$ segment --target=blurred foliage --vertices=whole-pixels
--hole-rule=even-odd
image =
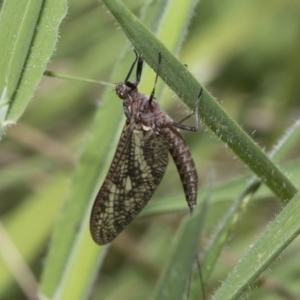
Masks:
[[[182,48],[179,58],[216,98],[226,110],[260,146],[268,151],[288,127],[298,118],[300,111],[300,2],[296,0],[282,1],[236,1],[216,2],[203,0],[197,6]],[[18,124],[8,129],[0,147],[0,213],[1,221],[36,278],[40,276],[49,241],[51,228],[65,195],[65,191],[91,124],[96,106],[101,106],[102,86],[44,78],[36,92],[33,100]],[[167,258],[169,245],[181,219],[182,213],[174,213],[135,221],[112,243],[91,295],[91,299],[141,299],[151,293],[161,271],[161,266]],[[102,4],[93,0],[81,1],[69,0],[69,14],[61,26],[59,43],[48,69],[99,80],[108,80],[113,66],[123,49],[128,43],[123,33]],[[240,220],[232,238],[222,253],[215,269],[206,287],[207,294],[212,293],[257,237],[280,210],[281,203],[270,194],[256,197]],[[229,181],[248,172],[229,150],[203,126],[197,133],[184,133],[196,163],[200,179],[200,187]],[[299,283],[300,271],[298,265],[299,240],[296,239],[270,271],[262,276],[257,289],[248,295],[249,299],[298,299],[300,295]],[[170,162],[165,178],[153,198],[152,202],[159,198],[178,195],[185,201],[175,166]],[[26,299],[17,282],[0,259],[1,268],[0,299]],[[224,193],[224,201],[215,202],[210,206],[201,247],[203,248],[223,213],[233,200]],[[162,100],[162,105],[175,120],[181,120],[188,112],[169,89]],[[123,1],[137,16],[143,1]],[[297,159],[300,148],[298,144],[289,154],[285,161]],[[120,74],[113,82],[123,80],[125,74]],[[299,178],[293,178],[293,182],[298,184]],[[116,105],[121,104],[116,96]]]

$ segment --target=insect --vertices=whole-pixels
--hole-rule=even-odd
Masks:
[[[160,52],[158,70],[150,97],[139,92],[137,88],[141,78],[143,63],[143,58],[136,53],[136,57],[124,82],[118,83],[115,88],[116,93],[123,102],[124,113],[127,119],[122,133],[111,165],[104,182],[97,195],[92,209],[90,221],[90,229],[92,237],[97,244],[102,245],[109,243],[134,219],[147,203],[163,178],[168,162],[168,152],[172,156],[181,179],[187,203],[191,212],[196,204],[198,178],[194,162],[190,152],[178,129],[193,131],[198,130],[199,118],[196,112],[196,127],[192,127],[174,122],[161,108],[154,98],[155,90],[161,63],[161,56]],[[136,82],[132,83],[128,80],[136,64]],[[196,111],[198,111],[202,88],[196,101]]]

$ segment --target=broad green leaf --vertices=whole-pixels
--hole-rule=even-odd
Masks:
[[[66,13],[66,0],[32,0],[28,1],[6,0],[3,4],[0,17],[0,40],[1,40],[0,53],[0,135],[2,135],[7,125],[15,123],[23,113],[32,97],[35,90],[42,77],[47,64],[53,52],[58,36],[58,29],[60,24]]]

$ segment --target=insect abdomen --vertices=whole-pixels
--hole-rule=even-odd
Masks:
[[[162,130],[161,134],[163,134],[168,143],[170,153],[173,158],[175,164],[179,173],[184,190],[186,198],[187,203],[191,210],[196,205],[197,199],[198,181],[198,177],[194,161],[192,157],[188,147],[185,142],[182,136],[177,130],[172,127],[167,127]]]

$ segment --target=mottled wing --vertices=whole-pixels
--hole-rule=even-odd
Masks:
[[[113,160],[107,176],[98,194],[94,203],[91,215],[90,226],[91,233],[95,242],[102,245],[110,242],[134,219],[147,203],[161,181],[165,172],[168,161],[168,147],[164,139],[159,135],[151,131],[135,130],[135,123],[129,126],[124,128]]]

